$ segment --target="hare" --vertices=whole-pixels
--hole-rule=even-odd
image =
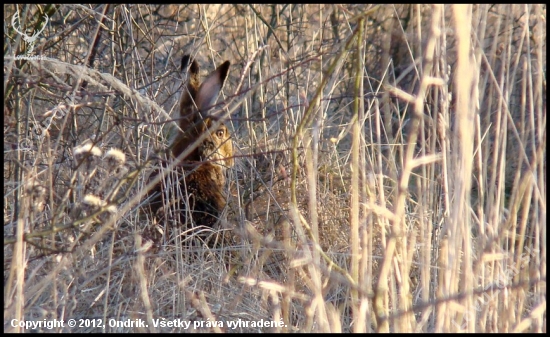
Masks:
[[[180,210],[188,209],[193,221],[196,225],[212,227],[217,221],[226,204],[223,189],[225,185],[225,170],[233,165],[233,149],[230,134],[227,127],[219,121],[218,116],[208,115],[209,109],[215,102],[222,88],[228,73],[230,62],[226,61],[209,74],[201,84],[198,64],[195,60],[191,60],[189,54],[182,57],[182,72],[189,65],[189,79],[180,101],[180,120],[179,125],[183,132],[178,134],[170,149],[173,156],[178,159],[184,151],[191,149],[189,154],[180,159],[179,166],[184,168],[185,176],[179,180],[182,191],[187,191],[188,200],[178,200],[178,206]],[[162,186],[160,182],[152,191],[153,197],[150,203],[151,212],[157,213],[163,204]],[[205,134],[205,138],[197,146],[196,141]],[[158,171],[152,175],[158,175]],[[215,129],[211,128],[218,125]]]

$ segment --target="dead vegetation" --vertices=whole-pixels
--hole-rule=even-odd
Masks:
[[[4,331],[101,332],[182,332],[187,331],[246,332],[546,332],[546,5],[379,5],[4,5]],[[176,218],[157,225],[142,209],[147,190],[155,185],[147,179],[177,131],[178,102],[182,81],[178,61],[188,52],[209,70],[226,59],[233,65],[216,108],[223,112],[225,124],[232,130],[235,166],[228,172],[228,204],[219,228],[221,238],[215,249],[193,244]],[[89,320],[86,326],[23,329],[12,321]],[[163,236],[160,249],[153,249],[142,234],[154,226]],[[148,326],[110,327],[109,321],[143,320]],[[158,177],[175,186],[174,164]],[[177,319],[191,324],[188,328],[155,325]],[[283,322],[275,327],[257,326],[262,321]]]

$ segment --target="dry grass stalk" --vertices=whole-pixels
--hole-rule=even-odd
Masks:
[[[546,5],[233,5],[122,5],[5,5],[4,53],[4,263],[5,331],[106,332],[122,331],[307,332],[546,332]],[[173,215],[158,223],[141,210],[149,190],[161,181],[181,197],[187,192],[175,183],[178,159],[149,182],[153,162],[161,157],[179,127],[178,102],[182,82],[178,61],[188,53],[209,69],[227,59],[233,64],[215,109],[231,131],[235,164],[228,172],[227,205],[219,243],[215,248],[190,243],[188,228],[177,227],[177,205],[165,205]],[[150,327],[37,327],[33,330],[11,325],[12,319],[38,322],[73,318],[146,320]],[[160,250],[140,239],[148,229],[161,233]],[[197,327],[155,326],[156,320],[197,322]],[[257,325],[268,320],[282,325]]]

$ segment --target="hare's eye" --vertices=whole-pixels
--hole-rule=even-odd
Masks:
[[[225,130],[220,130],[222,129],[218,130],[217,129],[216,135],[220,138],[224,137],[225,132],[223,131]]]

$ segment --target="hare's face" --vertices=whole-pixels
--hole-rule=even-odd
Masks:
[[[213,163],[219,165],[226,167],[231,167],[233,164],[233,150],[229,132],[226,126],[222,123],[217,128],[210,132],[203,142],[199,145],[199,152],[202,160],[213,160]],[[201,123],[200,130],[201,135],[211,129],[212,125],[218,123],[215,119],[208,117]]]

